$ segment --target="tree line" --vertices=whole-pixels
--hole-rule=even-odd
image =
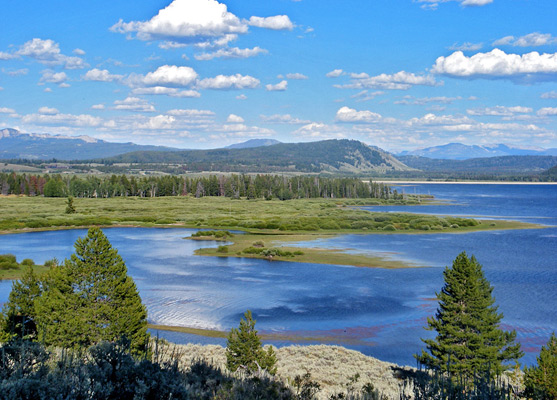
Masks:
[[[363,198],[399,199],[403,196],[384,184],[371,181],[367,182],[356,178],[336,178],[301,176],[287,176],[262,174],[254,175],[213,175],[201,177],[193,177],[173,175],[140,177],[123,175],[81,177],[76,175],[42,175],[6,173],[0,173],[0,195],[20,195],[54,197],[101,198],[135,196],[140,197],[182,196],[190,195],[196,197],[213,196],[254,199],[259,198],[277,198],[283,200],[306,198]]]

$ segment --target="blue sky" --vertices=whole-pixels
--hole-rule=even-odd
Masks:
[[[215,148],[253,138],[274,138],[288,143],[336,138],[357,139],[393,152],[455,142],[470,144],[505,143],[520,146],[557,147],[557,6],[554,0],[296,0],[165,0],[129,0],[82,2],[28,0],[3,2],[0,22],[0,128],[11,127],[23,132],[89,136],[110,141],[164,145],[185,148]]]

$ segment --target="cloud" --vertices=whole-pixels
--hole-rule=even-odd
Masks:
[[[15,112],[15,110],[10,108],[4,107],[0,107],[0,113],[7,114],[14,114]]]
[[[86,53],[85,51],[79,48],[77,48],[73,50],[72,53],[78,55],[85,55]]]
[[[2,72],[8,75],[13,76],[18,76],[27,75],[29,71],[27,68],[19,69],[6,69],[2,68]]]
[[[382,74],[370,77],[367,73],[351,74],[351,83],[342,85],[335,85],[335,87],[345,89],[374,89],[397,90],[406,90],[416,85],[433,86],[437,86],[442,83],[436,81],[434,77],[430,75],[418,75],[404,71],[401,71],[394,74]]]
[[[447,48],[452,51],[475,51],[479,50],[483,47],[483,43],[477,43],[465,42],[461,44],[454,43],[451,47]]]
[[[555,79],[557,78],[557,53],[553,54],[540,54],[537,52],[533,52],[521,55],[515,54],[508,54],[499,49],[495,49],[487,53],[478,53],[470,57],[465,56],[460,50],[446,57],[439,57],[433,67],[432,72],[439,74],[462,78],[484,78],[488,79],[499,78],[506,78],[518,80]]]
[[[117,74],[112,74],[106,69],[102,70],[95,68],[88,71],[83,77],[84,80],[97,81],[106,82],[119,81],[123,79],[125,76]]]
[[[230,114],[228,117],[226,122],[229,123],[241,123],[245,122],[243,118],[239,116],[234,114]]]
[[[345,138],[346,134],[345,130],[335,125],[330,125],[319,122],[312,122],[295,130],[293,133],[296,137],[300,136],[307,137],[314,139],[341,138]]]
[[[10,60],[18,57],[18,56],[12,53],[1,52],[0,50],[0,60]]]
[[[43,71],[42,72],[42,76],[39,82],[41,84],[48,83],[52,83],[57,84],[62,87],[66,87],[70,85],[65,84],[65,83],[68,78],[68,77],[65,72],[59,72],[55,73],[54,71],[50,70],[45,70]]]
[[[548,45],[557,44],[557,38],[552,36],[551,34],[544,34],[537,32],[535,32],[516,38],[513,36],[507,36],[497,40],[493,42],[493,46],[498,46],[509,45],[517,47],[534,47]]]
[[[237,47],[220,49],[214,52],[197,54],[193,56],[197,60],[210,60],[216,58],[247,58],[256,56],[259,54],[263,54],[268,53],[268,51],[257,46],[251,49],[248,48],[242,49]]]
[[[355,102],[361,102],[371,100],[380,95],[382,95],[386,93],[383,91],[378,91],[370,92],[366,89],[367,90],[363,90],[356,94],[351,96],[349,96],[357,101]]]
[[[290,114],[275,114],[270,116],[260,115],[261,120],[267,123],[280,124],[308,124],[312,122],[310,121],[292,117]]]
[[[544,99],[557,99],[557,91],[550,91],[552,92],[547,92],[542,94],[540,97]]]
[[[21,120],[23,123],[43,125],[59,126],[64,127],[68,126],[77,127],[97,127],[102,126],[103,122],[101,118],[85,114],[78,115],[66,114],[29,114],[22,117]]]
[[[439,116],[432,113],[429,113],[420,118],[413,118],[408,121],[409,126],[423,126],[421,125],[432,126],[439,125],[444,126],[444,130],[449,128],[446,126],[454,125],[459,126],[458,130],[463,129],[462,126],[470,126],[475,123],[475,121],[465,116],[458,117],[451,115],[443,115]]]
[[[340,76],[344,74],[344,71],[341,69],[334,69],[326,74],[326,77],[333,78],[339,77]]]
[[[395,101],[394,104],[405,105],[424,105],[432,103],[450,104],[455,101],[463,98],[459,96],[455,97],[449,97],[443,96],[433,97],[415,98],[411,96],[404,96],[403,100]]]
[[[62,66],[67,69],[80,69],[89,66],[80,57],[68,56],[62,54],[59,47],[59,44],[50,39],[44,40],[39,38],[35,38],[23,44],[14,54],[14,56],[26,56],[34,59],[40,63],[52,66],[57,65]]]
[[[383,117],[381,115],[367,110],[362,111],[358,111],[354,109],[344,106],[337,111],[335,120],[340,122],[363,123],[372,123],[380,121]]]
[[[418,3],[424,3],[421,8],[430,9],[436,9],[440,3],[453,2],[458,2],[461,6],[466,7],[470,7],[483,6],[489,4],[493,2],[493,0],[413,0]]]
[[[537,111],[537,115],[542,116],[557,116],[557,108],[553,107],[546,107]]]
[[[165,114],[176,116],[201,117],[204,117],[213,116],[216,114],[212,111],[208,110],[186,109],[174,109],[169,111]]]
[[[153,130],[166,129],[172,129],[174,124],[176,120],[173,116],[167,115],[158,115],[153,117],[149,118],[147,122],[138,125],[138,128],[143,129]]]
[[[489,107],[478,109],[468,109],[467,112],[469,115],[478,116],[512,116],[516,114],[523,113],[530,113],[534,110],[530,107],[516,106],[511,107],[501,106],[497,106],[493,107]]]
[[[282,80],[282,81],[276,84],[267,84],[265,87],[267,91],[286,91],[288,86],[288,82],[286,80]]]
[[[241,100],[246,100],[247,98],[248,97],[244,94],[243,94],[236,96],[236,99]]]
[[[105,105],[103,104],[98,104],[91,106],[91,109],[99,110],[103,110],[105,109]]]
[[[142,83],[147,86],[160,86],[181,87],[185,87],[190,85],[197,79],[198,75],[192,67],[169,65],[163,65],[153,72],[150,72],[141,79]]]
[[[131,93],[135,95],[164,95],[172,97],[181,98],[197,98],[201,96],[200,92],[193,90],[180,90],[176,88],[172,88],[160,86],[151,87],[137,88],[133,89]]]
[[[112,74],[106,69],[102,70],[95,68],[88,71],[83,77],[84,80],[93,81],[107,82],[118,81],[124,77],[121,75]]]
[[[294,28],[294,24],[291,21],[287,15],[276,15],[278,16],[264,17],[259,17],[253,16],[248,20],[248,25],[261,28],[265,28],[275,30],[291,30]]]
[[[226,5],[214,0],[175,0],[165,8],[159,10],[158,14],[147,21],[139,21],[125,22],[121,20],[109,29],[114,32],[125,33],[130,35],[134,33],[136,38],[140,40],[165,40],[171,42],[186,44],[202,43],[221,38],[228,34],[239,34],[248,32],[248,26],[236,16],[228,11]]]
[[[114,105],[113,109],[118,110],[130,111],[141,112],[155,112],[155,107],[143,99],[135,97],[128,97],[123,100],[118,100],[114,101]]]
[[[197,83],[197,87],[204,89],[226,90],[237,89],[252,89],[258,87],[261,82],[257,79],[248,75],[234,74],[236,75],[225,76],[227,75],[219,75],[215,77],[211,78],[206,78],[201,80]]]
[[[59,110],[58,110],[55,108],[48,108],[50,107],[43,106],[38,109],[38,113],[40,114],[47,115],[54,115],[59,114]]]
[[[305,80],[309,79],[308,76],[305,75],[301,73],[290,73],[286,74],[286,76],[287,79],[296,80]],[[278,78],[281,79],[283,78]]]

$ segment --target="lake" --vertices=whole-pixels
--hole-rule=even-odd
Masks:
[[[319,343],[338,344],[387,361],[415,365],[412,355],[423,347],[420,338],[431,337],[432,333],[424,330],[427,316],[434,315],[436,308],[435,294],[443,285],[443,269],[462,251],[475,255],[492,285],[499,309],[505,316],[504,329],[516,329],[526,355],[521,362],[532,364],[540,348],[557,328],[557,185],[504,185],[422,184],[396,188],[407,193],[430,193],[449,205],[371,207],[372,211],[431,213],[519,220],[552,226],[544,229],[480,232],[463,234],[375,235],[347,235],[300,244],[306,246],[352,249],[428,267],[396,270],[230,258],[193,257],[194,249],[216,245],[215,243],[183,240],[197,230],[187,229],[134,228],[109,228],[104,231],[124,259],[147,307],[149,321],[158,324],[225,330],[236,327],[244,311],[251,308],[260,332],[286,335],[270,343],[277,345]],[[61,260],[72,254],[75,240],[86,233],[85,229],[0,235],[0,254],[9,253],[41,263],[54,256]],[[177,343],[192,342],[225,344],[225,340],[160,331],[159,335]],[[7,300],[11,284],[0,281],[0,302]]]

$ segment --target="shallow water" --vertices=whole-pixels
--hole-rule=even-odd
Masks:
[[[422,349],[420,338],[432,335],[423,329],[427,316],[435,314],[436,302],[432,299],[443,284],[442,270],[463,250],[476,256],[494,288],[494,294],[504,316],[505,328],[516,329],[526,355],[522,362],[533,363],[540,347],[557,327],[557,264],[556,260],[557,228],[456,234],[392,235],[349,235],[306,243],[311,246],[349,248],[423,265],[429,268],[393,270],[245,259],[202,257],[193,256],[193,251],[200,247],[215,246],[214,242],[182,240],[196,230],[145,228],[111,228],[104,231],[122,255],[148,309],[148,319],[152,323],[225,330],[237,325],[244,311],[249,308],[253,311],[259,330],[266,333],[283,333],[289,337],[272,343],[276,345],[295,344],[300,337],[313,338],[302,343],[323,343],[340,344],[379,358],[401,364],[414,364],[412,354]],[[381,210],[420,212],[469,215],[485,215],[556,224],[557,186],[527,187],[519,186],[477,185],[424,185],[416,189],[418,193],[430,193],[440,198],[458,201],[459,205],[392,208],[377,208]],[[19,259],[32,258],[39,264],[55,256],[61,260],[72,254],[75,240],[86,233],[83,229],[0,236],[0,253],[14,253]],[[160,335],[176,342],[225,343],[225,340],[161,331]],[[11,284],[0,281],[0,301],[6,301]]]

